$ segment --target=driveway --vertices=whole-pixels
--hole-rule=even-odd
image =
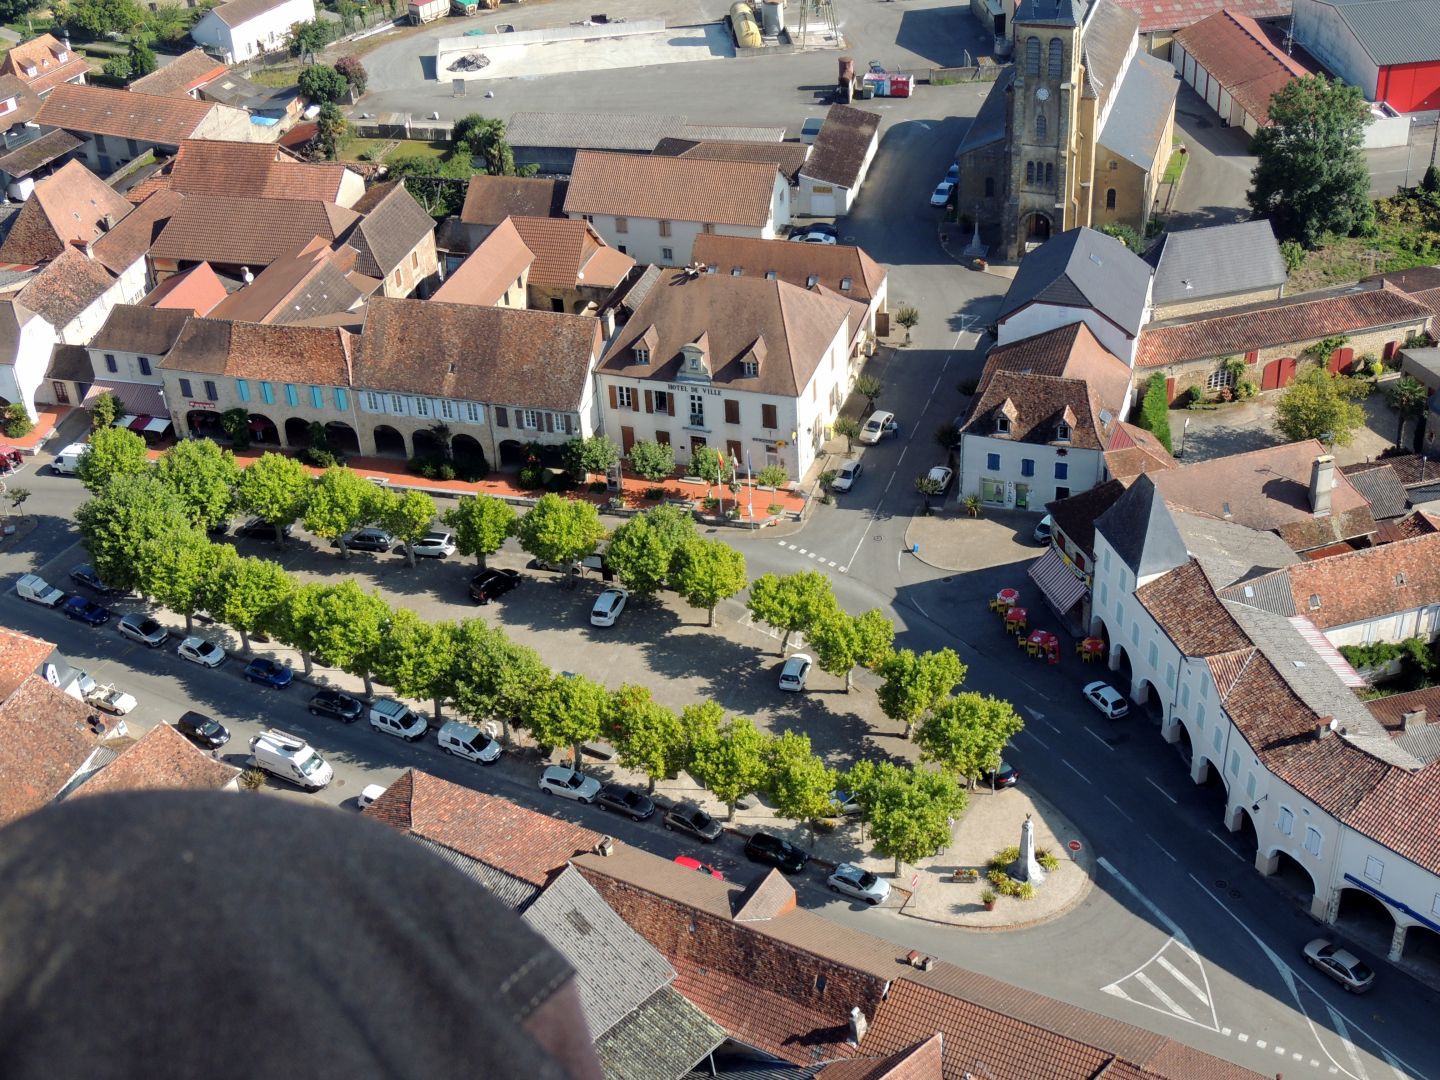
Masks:
[[[1246,196],[1256,159],[1249,154],[1249,135],[1242,130],[1222,126],[1218,117],[1190,87],[1182,83],[1176,105],[1176,128],[1188,151],[1188,162],[1166,227],[1175,230],[1248,220],[1250,216]]]

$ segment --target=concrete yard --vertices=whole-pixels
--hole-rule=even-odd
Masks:
[[[437,43],[436,74],[441,83],[453,79],[477,80],[536,77],[568,73],[675,64],[734,57],[735,50],[729,31],[723,23],[667,28],[662,20],[646,20],[606,25],[562,26],[511,33],[441,38]],[[474,54],[483,55],[490,63],[477,70],[454,69],[453,65]]]

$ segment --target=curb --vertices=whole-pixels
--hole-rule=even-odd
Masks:
[[[900,915],[930,924],[946,926],[977,933],[1001,933],[1009,931],[1027,929],[1047,924],[1067,915],[1086,900],[1095,886],[1094,876],[1077,862],[1075,864],[1084,876],[1085,882],[1072,899],[1060,908],[1033,919],[1022,922],[1012,922],[1001,925],[975,925],[918,914],[909,910],[914,893],[899,910]]]

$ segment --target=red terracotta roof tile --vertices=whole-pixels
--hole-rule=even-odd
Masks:
[[[165,97],[97,86],[65,84],[56,87],[43,101],[36,120],[43,125],[86,134],[95,134],[174,147],[192,136],[213,111],[227,107],[182,97]]]
[[[30,676],[39,672],[40,666],[55,650],[55,644],[0,625],[0,701],[4,701]]]
[[[771,222],[773,194],[778,170],[772,163],[713,161],[579,150],[576,157],[564,206],[566,214],[595,214],[757,227]]]
[[[53,258],[70,245],[93,242],[104,233],[106,216],[118,223],[129,211],[131,205],[78,161],[71,161],[37,183],[31,196],[23,205],[0,250],[0,263],[38,264]]]
[[[1250,645],[1249,640],[1216,596],[1199,563],[1193,557],[1186,564],[1134,590],[1136,597],[1186,657],[1203,657],[1245,648]]]
[[[713,233],[696,236],[692,251],[694,260],[711,268],[719,275],[733,275],[738,268],[745,275],[760,277],[773,273],[780,280],[802,287],[809,287],[811,277],[818,279],[817,283],[853,299],[869,302],[885,284],[888,272],[861,248],[851,245],[825,245],[729,236]],[[842,287],[847,279],[850,283],[849,289]]]
[[[534,260],[530,267],[529,281],[536,285],[573,289],[580,285],[602,288],[618,286],[635,264],[635,259],[608,246],[587,222],[580,220],[515,216],[509,220],[527,249],[533,254]]]
[[[1291,10],[1290,0],[1116,0],[1120,5],[1137,13],[1140,17],[1139,32],[1146,33],[1161,30],[1171,30],[1191,25],[1223,9],[1228,9],[1256,19],[1288,15]]]
[[[568,184],[566,180],[526,177],[496,177],[477,175],[469,179],[460,218],[464,224],[496,226],[510,216],[547,217],[564,218],[563,210]]]
[[[1293,80],[1311,74],[1309,70],[1274,44],[1263,29],[1251,17],[1226,9],[1181,29],[1174,38],[1192,55],[1244,110],[1260,124],[1269,126],[1268,107],[1271,96]]]
[[[219,140],[186,139],[178,148],[169,172],[171,189],[188,194],[252,198],[309,200],[334,203],[341,202],[348,169],[341,163],[299,161],[287,151],[269,143],[241,143]]]
[[[157,723],[136,742],[76,790],[76,797],[120,791],[178,789],[201,790],[219,790],[234,782],[241,772],[238,768],[215,759],[194,745],[169,724]]]
[[[1325,630],[1419,609],[1440,603],[1440,534],[1431,534],[1294,565],[1287,568],[1296,610]]]
[[[133,92],[162,96],[191,96],[190,92],[207,82],[219,77],[230,69],[224,63],[210,56],[197,46],[162,67],[130,83],[128,89]]]
[[[909,1046],[882,1057],[859,1056],[824,1066],[815,1075],[815,1080],[940,1080],[943,1075],[944,1036],[938,1032]]]
[[[88,722],[93,713],[88,705],[60,691],[39,675],[30,675],[0,705],[0,826],[53,802],[98,746],[97,735]]]
[[[164,280],[142,300],[143,304],[164,309],[182,309],[199,316],[206,315],[228,295],[226,288],[209,264],[203,262]]]
[[[188,262],[206,261],[219,266],[247,266],[256,271],[319,235],[332,242],[358,218],[354,212],[334,204],[317,200],[242,198],[189,194],[150,249],[154,259]]]
[[[321,386],[351,386],[351,335],[343,328],[272,325],[201,318],[191,318],[159,366],[165,370],[180,373],[215,374],[280,382],[305,382]]]
[[[72,247],[63,251],[41,269],[14,297],[17,301],[43,317],[58,330],[69,324],[115,284],[116,278],[96,259],[89,257]]]
[[[12,46],[0,64],[0,75],[13,75],[23,80],[38,94],[44,94],[61,84],[88,74],[89,64],[82,55],[67,47],[52,34],[44,33],[27,42]]]
[[[507,218],[487,235],[475,249],[446,279],[430,298],[432,302],[489,306],[498,306],[507,291],[511,289],[534,264],[535,255],[520,237],[512,218]],[[517,300],[513,297],[511,302],[523,302],[523,295]]]

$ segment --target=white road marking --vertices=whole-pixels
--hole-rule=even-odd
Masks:
[[[1267,1041],[1263,1040],[1257,1039],[1255,1044],[1258,1048],[1263,1049],[1267,1048],[1268,1044]]]
[[[1348,1058],[1358,1074],[1359,1080],[1368,1080],[1368,1076],[1359,1057],[1358,1051],[1351,1040],[1348,1028],[1343,1018],[1334,1008],[1327,1006],[1327,1010],[1336,1033],[1340,1036]]]
[[[1082,773],[1067,761],[1062,761],[1063,764],[1088,784],[1091,781]]]
[[[1175,1015],[1188,1021],[1194,1022],[1194,1018],[1161,988],[1142,971],[1137,971],[1133,977],[1144,986],[1162,1002]]]
[[[848,565],[839,567],[839,571],[838,572],[843,574],[848,573]]]
[[[799,554],[804,555],[808,554],[807,549],[799,548],[795,550],[797,550]]]
[[[912,605],[921,612],[921,613],[925,618],[929,619],[928,613],[917,603],[915,601],[911,600]]]
[[[1087,726],[1084,729],[1103,746],[1109,751],[1114,752],[1114,748],[1112,747],[1092,729]]]
[[[1382,1055],[1395,1073],[1398,1080],[1410,1080],[1409,1076],[1401,1067],[1399,1062],[1387,1051],[1381,1048]]]
[[[1032,739],[1038,743],[1044,748],[1048,750],[1049,746],[1037,735],[1033,732],[1027,729],[1022,729],[1020,733]]]
[[[1277,1055],[1283,1056],[1286,1052],[1285,1048],[1277,1046],[1273,1048]]]
[[[1231,1035],[1231,1030],[1229,1027],[1221,1028],[1221,1034],[1227,1037]]]
[[[790,546],[786,540],[781,539],[776,541],[778,542],[779,546],[786,547]]]
[[[1157,784],[1151,779],[1147,777],[1147,782],[1159,792],[1173,804],[1178,805],[1178,800],[1164,789]]]
[[[1156,962],[1188,990],[1203,1004],[1207,1006],[1211,1004],[1207,994],[1163,955],[1156,956]]]
[[[1243,855],[1236,851],[1234,847],[1232,846],[1213,830],[1207,830],[1207,833],[1213,837],[1223,848],[1242,862],[1248,862]]]
[[[1133,823],[1134,819],[1120,807],[1120,806],[1107,796],[1104,798],[1116,811],[1118,813],[1128,821]]]
[[[1245,1043],[1249,1041],[1249,1035],[1245,1033],[1240,1033],[1236,1036],[1241,1043]]]
[[[828,561],[827,565],[832,568],[835,568],[837,565],[835,561],[831,560],[832,561]]]
[[[901,453],[897,459],[896,466],[898,471],[899,465],[908,450],[908,444],[904,447],[902,447]]]
[[[813,552],[807,553],[807,558],[812,559],[812,560],[817,558],[817,553]]]
[[[1173,862],[1178,862],[1178,858],[1171,853],[1153,837],[1150,837],[1151,841]]]

